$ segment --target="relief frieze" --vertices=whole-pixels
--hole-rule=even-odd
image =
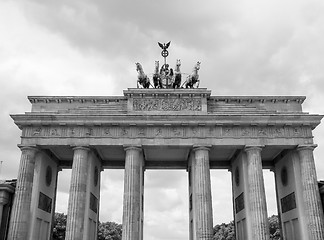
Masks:
[[[136,111],[202,111],[202,103],[201,99],[187,98],[182,98],[152,99],[144,99],[134,98],[133,101],[133,110]]]
[[[259,126],[192,126],[184,125],[175,126],[169,125],[165,126],[135,126],[137,125],[125,126],[112,125],[108,126],[52,126],[32,127],[28,127],[23,130],[23,137],[36,138],[90,138],[94,137],[109,138],[294,138],[311,137],[311,130],[305,126],[297,127],[287,126],[283,127],[271,126],[267,126],[263,127]]]

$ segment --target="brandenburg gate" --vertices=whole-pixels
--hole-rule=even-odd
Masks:
[[[270,239],[267,218],[267,210],[263,174],[263,169],[269,169],[274,172],[278,210],[281,226],[282,238],[286,240],[324,240],[323,211],[319,194],[313,155],[314,147],[312,131],[320,122],[322,115],[306,113],[302,111],[302,104],[306,97],[293,96],[211,96],[211,91],[204,88],[186,89],[144,89],[139,88],[124,90],[123,96],[105,97],[57,97],[37,96],[28,98],[32,105],[31,113],[11,115],[15,123],[22,131],[20,148],[21,156],[16,191],[11,216],[8,239],[35,240],[51,238],[56,195],[58,171],[65,168],[72,168],[67,221],[66,240],[82,240],[97,239],[97,231],[100,195],[100,175],[102,170],[114,168],[124,169],[123,232],[122,240],[143,240],[144,173],[146,169],[182,169],[188,171],[189,235],[190,240],[211,240],[213,236],[213,217],[211,191],[216,189],[211,189],[210,169],[228,169],[232,176],[233,209],[237,240],[266,240]]]

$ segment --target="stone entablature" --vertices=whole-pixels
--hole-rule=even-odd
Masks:
[[[211,96],[211,91],[204,89],[125,89],[123,97],[103,97],[99,96],[85,97],[28,97],[32,104],[32,112],[18,115],[12,115],[15,122],[22,130],[22,143],[37,144],[46,139],[55,143],[56,139],[87,139],[93,143],[99,142],[103,139],[108,140],[123,139],[127,142],[137,140],[149,141],[151,139],[183,139],[185,144],[192,139],[205,139],[219,144],[219,140],[223,139],[224,144],[232,139],[236,139],[244,144],[247,140],[252,141],[256,139],[276,145],[275,141],[278,140],[278,144],[285,142],[294,145],[312,143],[312,130],[320,123],[322,116],[302,112],[302,104],[306,97],[290,96],[238,96],[234,97],[228,96]]]
[[[124,91],[124,96],[112,96],[108,97],[104,96],[56,96],[50,97],[38,96],[28,97],[32,105],[32,112],[57,112],[62,114],[67,113],[84,113],[91,112],[97,114],[140,114],[158,115],[156,114],[169,115],[175,113],[181,115],[192,114],[196,115],[217,114],[233,114],[237,113],[241,114],[260,113],[297,113],[302,114],[302,104],[306,97],[298,96],[211,96],[211,91],[203,88],[201,89],[129,89]]]
[[[238,138],[240,139],[249,138],[312,138],[311,128],[308,126],[207,126],[203,124],[194,126],[185,124],[181,125],[174,125],[168,124],[156,126],[131,124],[125,125],[113,125],[99,126],[48,126],[44,125],[32,127],[32,126],[25,127],[23,131],[22,137],[27,138],[119,138],[155,138],[179,138],[183,139],[190,138]]]
[[[201,112],[202,110],[202,103],[201,99],[188,99],[179,98],[167,99],[161,98],[157,99],[151,98],[153,99],[146,99],[136,98],[138,99],[133,99],[132,110],[133,111],[141,111],[146,112],[161,111],[165,112],[166,111],[180,111],[178,112],[184,111]]]
[[[209,97],[212,92],[208,90],[203,88],[201,89],[195,89],[193,92],[192,89],[175,89],[170,91],[170,89],[163,89],[156,91],[149,91],[141,89],[129,89],[124,91],[124,95],[128,97],[128,113],[139,114],[137,113],[154,115],[156,114],[169,115],[175,112],[178,114],[196,114],[200,115],[207,114],[207,97]]]
[[[285,112],[302,113],[302,104],[306,98],[299,96],[213,96],[208,99],[208,113],[219,112],[226,112],[230,111],[235,112],[277,112],[275,113]]]
[[[108,97],[104,96],[29,96],[28,98],[32,105],[32,112],[45,112],[43,113],[52,112],[58,112],[63,113],[76,112],[74,111],[80,112],[91,111],[95,110],[101,112],[110,112],[116,110],[123,111],[127,110],[127,97],[115,96],[117,97],[111,96]]]

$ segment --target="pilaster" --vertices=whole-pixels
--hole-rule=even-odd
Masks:
[[[141,147],[137,146],[125,146],[126,155],[125,164],[124,187],[123,213],[123,221],[122,240],[142,240],[142,221],[141,217],[142,209],[142,191],[143,191],[141,178],[143,169],[143,160],[142,151]]]
[[[35,146],[19,146],[22,152],[18,174],[16,189],[14,200],[13,207],[11,214],[10,224],[8,236],[8,240],[26,240],[28,235],[30,215],[30,210],[32,194],[33,183],[35,162],[35,157],[38,150]]]
[[[270,236],[268,226],[266,200],[262,167],[261,152],[263,146],[246,146],[244,149],[247,155],[247,164],[248,186],[248,199],[249,199],[247,203],[249,211],[248,215],[250,215],[249,218],[251,235],[251,239],[268,240]]]
[[[193,206],[194,213],[193,218],[194,216],[193,222],[195,230],[193,240],[211,240],[213,237],[213,223],[212,206],[211,187],[210,174],[209,151],[210,147],[206,146],[194,146],[193,150],[194,154],[192,161],[192,165],[191,169],[193,176],[194,181],[191,183],[193,186],[192,190]]]
[[[72,168],[72,172],[69,198],[67,219],[66,234],[66,240],[79,240],[83,239],[85,210],[86,208],[86,196],[88,173],[88,156],[89,148],[87,147],[78,146],[73,148],[74,152]]]
[[[307,221],[308,236],[310,240],[317,240],[324,239],[324,233],[323,212],[319,192],[313,154],[313,151],[317,145],[299,145],[297,148],[300,160],[301,172],[301,178],[303,197],[305,208],[305,213]]]

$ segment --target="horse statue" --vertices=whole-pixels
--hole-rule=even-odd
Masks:
[[[143,88],[149,88],[150,84],[150,81],[146,74],[144,72],[141,64],[137,62],[138,63],[134,63],[136,64],[136,69],[138,73],[137,88],[139,88],[139,84],[143,86]]]
[[[155,70],[153,76],[154,89],[155,88],[162,88],[162,81],[159,71],[159,61],[155,61]]]
[[[198,61],[194,67],[192,73],[192,74],[187,77],[185,87],[188,88],[188,87],[190,88],[194,88],[194,85],[198,82],[197,86],[196,86],[198,89],[200,81],[199,78],[198,71],[200,68],[200,64],[202,63]]]
[[[174,72],[174,81],[172,85],[173,88],[180,88],[181,84],[181,73],[180,69],[181,63],[180,59],[177,59],[176,62],[176,66]]]

